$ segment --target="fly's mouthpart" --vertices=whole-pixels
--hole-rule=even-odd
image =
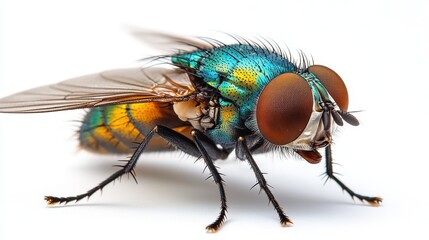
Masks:
[[[311,144],[313,149],[317,149],[326,147],[326,146],[330,145],[330,141],[325,141],[317,142],[318,141],[314,142]]]
[[[322,139],[313,141],[310,145],[311,145],[312,149],[315,149],[322,148],[326,147],[330,145],[332,141],[332,137],[329,131],[324,131],[323,133],[324,135]]]

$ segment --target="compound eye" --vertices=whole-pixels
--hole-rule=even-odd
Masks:
[[[344,111],[347,111],[348,107],[348,92],[346,87],[343,81],[339,75],[331,69],[327,67],[320,65],[313,65],[308,68],[308,70],[315,75],[320,81],[335,101],[339,108]]]
[[[309,121],[313,108],[313,98],[310,86],[302,77],[297,74],[291,73],[284,73],[273,79],[263,90],[258,100],[256,108],[256,119],[259,130],[264,138],[270,142],[277,145],[284,145],[292,142],[300,136]]]

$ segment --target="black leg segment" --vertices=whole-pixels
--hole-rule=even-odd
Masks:
[[[213,232],[219,229],[226,218],[227,205],[226,204],[226,197],[221,176],[213,162],[212,157],[224,158],[225,150],[217,148],[216,144],[198,130],[192,130],[193,141],[169,128],[158,125],[153,128],[145,137],[143,141],[139,145],[131,157],[124,166],[119,166],[122,168],[116,172],[95,187],[82,194],[69,197],[62,197],[46,196],[45,199],[49,205],[67,203],[73,201],[78,201],[84,198],[88,198],[96,192],[103,189],[107,185],[125,174],[131,174],[136,181],[134,168],[140,156],[143,152],[145,148],[155,134],[161,137],[177,148],[190,155],[199,158],[202,156],[216,184],[218,185],[221,199],[221,211],[217,219],[212,224],[208,225],[206,229]]]
[[[378,197],[370,197],[362,195],[356,193],[350,189],[335,176],[333,169],[332,154],[331,147],[330,145],[325,148],[326,164],[326,173],[328,178],[332,179],[345,191],[354,199],[354,197],[355,197],[362,201],[366,201],[367,202],[373,206],[379,206],[382,201],[382,198]]]
[[[53,205],[59,203],[59,204],[63,203],[67,203],[73,201],[79,201],[84,198],[89,197],[99,190],[102,190],[106,185],[119,178],[123,175],[127,173],[132,175],[135,180],[136,180],[134,171],[134,167],[147,144],[149,143],[155,133],[160,128],[156,127],[146,135],[144,139],[139,145],[133,154],[130,159],[125,165],[121,166],[121,169],[116,172],[95,187],[89,190],[85,193],[79,195],[67,197],[63,197],[45,196],[44,200],[45,199],[49,205]],[[188,141],[192,143],[188,138]]]
[[[204,147],[203,143],[207,144],[208,142],[203,140],[208,138],[203,133],[198,130],[193,130],[191,133],[194,139],[196,145],[201,153],[204,160],[213,178],[214,182],[218,185],[221,201],[221,210],[217,219],[212,223],[205,228],[211,232],[216,232],[222,225],[226,219],[227,206],[225,190],[224,191],[223,180],[221,176],[213,162],[213,159],[210,158],[210,156]],[[211,148],[216,147],[214,144]]]
[[[292,224],[292,221],[288,218],[290,217],[286,216],[282,208],[277,201],[274,196],[271,192],[267,183],[262,173],[254,160],[248,147],[246,143],[246,141],[244,137],[239,137],[238,141],[237,142],[237,149],[236,147],[237,154],[243,155],[246,158],[254,172],[259,185],[265,192],[269,200],[273,205],[279,216],[281,225],[286,226]]]

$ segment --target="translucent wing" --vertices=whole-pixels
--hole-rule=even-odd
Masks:
[[[210,40],[205,38],[197,37],[185,37],[172,34],[159,32],[136,28],[129,29],[130,34],[137,38],[137,39],[150,46],[167,53],[173,53],[190,51],[194,51],[200,49],[212,49],[215,43],[214,40]]]
[[[149,68],[145,69],[137,68],[131,68],[129,69],[122,69],[112,70],[96,74],[88,75],[33,89],[22,92],[0,99],[0,112],[19,113],[28,113],[47,112],[83,108],[89,108],[110,105],[155,101],[162,102],[182,100],[195,91],[189,76],[185,71],[178,69],[156,68]]]

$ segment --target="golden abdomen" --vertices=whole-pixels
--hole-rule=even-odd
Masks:
[[[145,135],[156,125],[164,125],[184,134],[188,135],[191,128],[188,123],[180,120],[173,110],[172,104],[168,103],[149,102],[151,103],[127,104],[96,108],[90,110],[85,117],[79,132],[79,138],[81,147],[94,152],[105,153],[128,153],[132,152],[138,144],[143,141]],[[150,142],[147,148],[150,151],[172,149],[164,140],[156,136]]]

